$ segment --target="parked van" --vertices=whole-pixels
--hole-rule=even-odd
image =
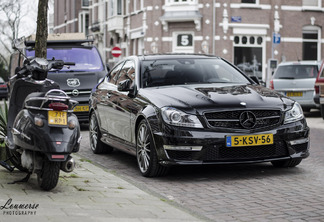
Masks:
[[[78,106],[75,107],[74,111],[80,122],[88,122],[89,104],[89,97],[92,89],[98,82],[102,78],[107,74],[107,69],[97,49],[93,44],[94,39],[88,39],[81,33],[66,33],[62,34],[53,34],[49,35],[47,43],[47,59],[60,59],[66,62],[74,62],[75,66],[65,66],[62,70],[49,72],[47,78],[53,80],[59,84],[61,89],[65,91],[71,98],[79,102]],[[32,36],[26,39],[26,46],[25,55],[28,57],[35,57],[35,36]],[[15,69],[17,66],[21,66],[23,58],[18,58],[19,54],[14,52],[11,57],[10,64],[11,75],[15,75]]]

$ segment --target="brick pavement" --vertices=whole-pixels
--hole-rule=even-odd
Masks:
[[[133,222],[158,221],[202,221],[198,218],[170,203],[170,201],[161,199],[141,190],[115,175],[111,172],[108,172],[102,168],[82,159],[76,155],[77,166],[74,172],[70,174],[62,172],[57,187],[49,192],[41,191],[37,185],[37,178],[35,174],[30,178],[29,183],[9,184],[7,183],[22,178],[26,175],[16,170],[11,173],[0,167],[0,222],[19,222],[34,221],[32,222],[56,221],[60,222],[68,219],[69,222],[98,221],[129,221]],[[24,204],[33,205],[35,209],[30,209],[20,210],[10,209],[8,201],[12,204]]]
[[[135,158],[118,151],[108,155],[93,155],[90,150],[86,139],[88,132],[83,130],[84,139],[80,154],[86,158],[93,160],[107,168],[115,171],[120,176],[135,185],[162,197],[173,201],[185,208],[207,218],[211,221],[223,222],[242,221],[317,221],[324,221],[324,149],[323,145],[324,125],[324,119],[316,117],[307,119],[311,128],[311,155],[298,166],[294,168],[279,169],[274,167],[269,163],[246,165],[186,167],[173,168],[168,176],[159,178],[145,178],[141,176],[137,168]]]

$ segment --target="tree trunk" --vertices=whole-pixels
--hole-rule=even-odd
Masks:
[[[47,20],[48,4],[48,0],[39,0],[38,7],[37,26],[36,36],[35,47],[35,57],[45,58],[46,60],[47,52],[47,41],[48,33]]]

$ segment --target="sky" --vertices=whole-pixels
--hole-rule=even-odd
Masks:
[[[21,0],[22,2],[22,12],[25,16],[21,19],[20,23],[19,32],[19,37],[25,36],[26,37],[32,34],[36,34],[37,21],[38,1],[39,0]],[[49,11],[53,11],[53,7],[49,7]],[[49,5],[53,3],[53,0],[48,0],[50,4]],[[6,17],[0,15],[1,19],[5,18]],[[1,47],[2,47],[0,44],[0,50],[2,50]],[[8,44],[10,45],[12,43],[8,43],[7,46]]]

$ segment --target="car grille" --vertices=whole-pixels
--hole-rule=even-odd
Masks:
[[[233,162],[237,161],[266,159],[288,156],[288,150],[285,142],[279,141],[274,144],[270,145],[262,146],[234,147],[227,147],[224,145],[217,145],[216,147],[212,146],[204,147],[201,152],[193,151],[180,151],[168,150],[167,152],[170,159],[179,160],[199,160],[207,162],[212,161],[233,161]]]
[[[79,122],[88,122],[89,120],[89,113],[87,112],[74,112],[74,113],[77,117]]]
[[[64,90],[68,96],[69,95],[72,98],[78,96],[90,97],[91,91],[89,90],[79,90],[73,89],[75,90]]]
[[[210,128],[214,128],[235,129],[245,129],[240,122],[240,115],[247,110],[236,110],[234,111],[210,112],[204,114],[205,118],[207,121]],[[279,110],[248,110],[250,112],[254,114],[256,118],[256,124],[250,129],[270,129],[276,127],[280,124],[281,116],[281,111]]]

